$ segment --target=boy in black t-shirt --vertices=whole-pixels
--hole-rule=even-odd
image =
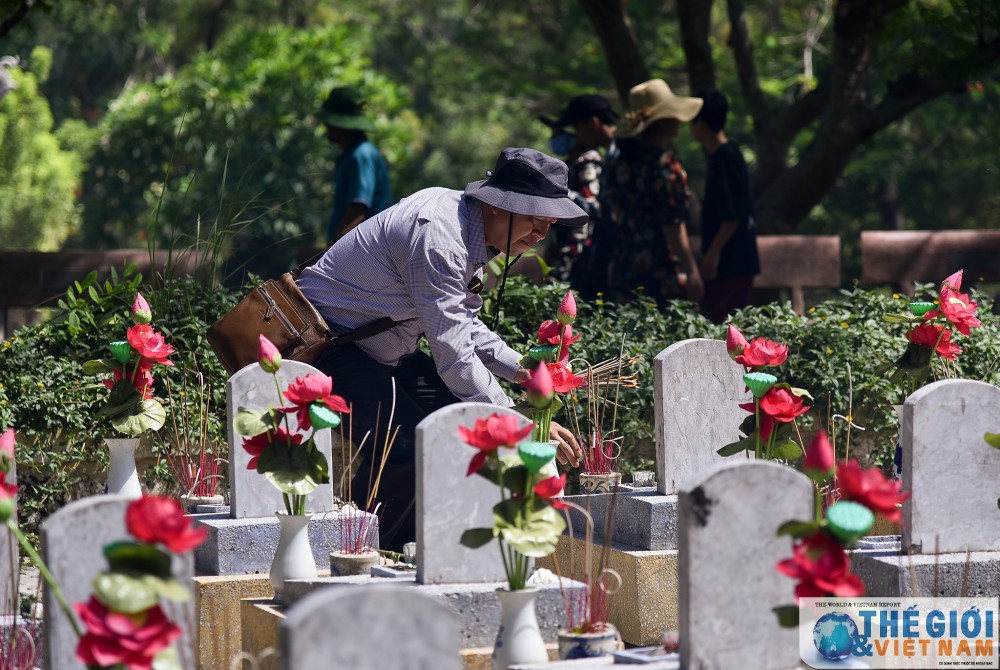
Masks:
[[[699,113],[690,123],[691,134],[709,154],[702,208],[701,241],[703,255],[699,267],[705,286],[701,307],[703,313],[715,323],[721,323],[736,309],[749,305],[753,279],[760,271],[750,180],[747,166],[737,145],[728,140],[724,130],[728,108],[726,97],[717,90],[713,89],[696,94],[705,101]]]

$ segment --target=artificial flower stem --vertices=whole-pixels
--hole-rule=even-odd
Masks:
[[[13,533],[22,547],[29,556],[52,591],[61,608],[69,620],[79,639],[84,633],[56,581],[40,556],[29,542],[12,518],[7,521],[8,529]]]
[[[759,459],[761,456],[761,431],[760,414],[759,399],[755,398],[754,402],[755,406],[755,420],[757,429],[755,449],[755,457]]]

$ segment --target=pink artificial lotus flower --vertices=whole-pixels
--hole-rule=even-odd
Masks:
[[[10,472],[11,468],[15,462],[15,448],[16,440],[14,428],[8,428],[0,437],[0,473],[5,473]],[[0,477],[1,482],[3,477]]]
[[[754,338],[745,345],[743,352],[733,360],[749,369],[757,369],[769,366],[779,366],[787,359],[788,351],[787,345],[777,343],[765,338]]]
[[[127,342],[143,357],[166,366],[173,366],[172,362],[166,358],[175,352],[173,347],[165,342],[163,335],[155,331],[151,326],[144,324],[138,324],[129,328],[127,332]]]
[[[794,418],[808,411],[809,407],[805,406],[803,398],[794,394],[787,388],[776,386],[768,390],[760,399],[759,403],[761,412],[771,417],[776,421],[788,423],[794,420]]]
[[[282,358],[280,352],[277,348],[268,338],[262,334],[259,335],[258,362],[261,368],[267,373],[272,374],[278,371],[282,363]]]
[[[936,348],[937,353],[943,358],[954,361],[963,349],[950,341],[951,331],[939,325],[924,322],[917,325],[910,331],[906,333],[906,337],[911,343],[928,348]]]
[[[464,442],[480,450],[472,459],[467,472],[467,476],[475,474],[487,460],[489,453],[501,447],[512,448],[527,437],[533,429],[533,424],[529,424],[522,428],[519,427],[519,418],[509,415],[494,414],[484,419],[477,418],[472,429],[462,426],[458,427],[459,434]]]
[[[145,495],[128,504],[126,515],[126,523],[128,532],[141,542],[162,544],[175,553],[189,551],[201,545],[209,532],[206,527],[194,528],[192,519],[186,516],[183,508],[177,500],[168,497]]]
[[[575,319],[577,315],[577,308],[573,292],[569,291],[566,295],[558,308],[557,319],[560,324],[566,325],[572,323]]]
[[[577,334],[575,337],[572,333],[572,326],[568,324],[564,326],[557,321],[547,320],[540,325],[538,333],[538,340],[543,343],[552,344],[559,344],[562,336],[563,350],[580,339],[581,335]]]
[[[3,478],[0,478],[0,522],[5,523],[12,518],[16,507],[14,497],[18,489],[17,485],[6,483]]]
[[[825,431],[820,430],[813,437],[806,451],[803,466],[803,471],[814,480],[823,480],[828,478],[833,474],[835,467],[835,455],[833,447]]]
[[[564,490],[567,476],[564,473],[558,476],[553,476],[538,482],[533,489],[535,495],[547,501],[556,509],[567,509],[571,507],[558,496]]]
[[[971,335],[971,328],[978,328],[983,324],[975,315],[978,308],[978,303],[972,302],[968,294],[960,293],[957,289],[961,283],[961,270],[943,283],[939,296],[939,308],[926,313],[924,318],[930,320],[942,314],[954,325],[959,332],[966,336]],[[953,285],[948,281],[958,275],[957,284]]]
[[[902,510],[897,506],[910,497],[910,492],[902,493],[900,481],[886,479],[877,468],[863,469],[855,459],[839,464],[837,478],[841,500],[850,500],[868,507],[872,512],[894,523],[902,523]]]
[[[736,358],[742,354],[747,344],[747,340],[739,330],[734,325],[730,323],[727,329],[726,343],[727,351],[731,359],[736,360]]]
[[[579,376],[573,374],[565,362],[561,361],[556,363],[550,363],[544,364],[548,369],[552,383],[553,390],[557,393],[566,393],[573,389],[586,385],[586,378]]]
[[[133,319],[135,324],[141,325],[150,323],[152,319],[151,309],[141,293],[137,293],[132,310]]]
[[[332,393],[333,382],[332,378],[322,373],[311,373],[303,377],[297,377],[294,382],[290,384],[284,393],[285,398],[294,404],[290,407],[279,407],[279,411],[296,414],[299,427],[306,430],[312,429],[312,425],[309,413],[309,406],[313,403],[321,403],[333,411],[344,413],[348,413],[350,409],[343,398]]]
[[[550,403],[554,392],[552,376],[547,365],[543,364],[539,364],[531,374],[528,380],[522,382],[522,386],[526,389],[529,400],[534,407],[545,407]]]
[[[90,667],[126,667],[132,670],[151,670],[154,657],[182,635],[182,630],[167,618],[158,604],[134,616],[111,611],[92,595],[87,603],[76,603],[74,608],[86,631],[79,641],[76,650],[76,659]]]
[[[800,580],[795,589],[796,598],[833,596],[840,597],[855,597],[864,595],[865,589],[860,578],[850,572],[850,561],[842,546],[835,540],[820,531],[794,544],[793,558],[784,560],[777,564],[778,571],[785,575]]]

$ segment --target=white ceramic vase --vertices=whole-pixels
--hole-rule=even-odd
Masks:
[[[290,515],[280,511],[277,515],[280,531],[279,541],[270,570],[270,581],[275,593],[275,600],[283,601],[286,580],[315,578],[318,573],[308,534],[310,515]]]
[[[506,588],[497,589],[496,593],[500,604],[501,617],[492,657],[492,670],[507,670],[511,665],[528,664],[540,664],[548,662],[548,654],[540,631],[535,612],[535,604],[538,594],[538,587],[528,587],[524,589],[512,591]]]
[[[142,492],[136,467],[135,454],[139,439],[134,438],[103,438],[110,451],[110,459],[107,483],[107,493],[122,495],[134,499],[141,498]]]
[[[621,482],[621,473],[615,472],[604,474],[579,473],[580,494],[603,494],[613,492]]]
[[[619,637],[617,629],[611,624],[606,624],[605,630],[598,632],[578,633],[562,630],[558,631],[558,641],[559,659],[568,660],[608,656],[618,649],[618,641]]]

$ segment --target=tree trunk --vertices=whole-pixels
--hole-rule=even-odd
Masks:
[[[716,87],[715,71],[709,38],[712,0],[677,0],[677,13],[682,45],[685,55],[689,80],[689,86],[692,93]]]
[[[649,71],[643,59],[633,27],[624,7],[624,0],[580,0],[580,4],[591,22],[604,50],[611,74],[617,88],[623,108],[627,108],[629,90],[634,86],[649,79]]]

